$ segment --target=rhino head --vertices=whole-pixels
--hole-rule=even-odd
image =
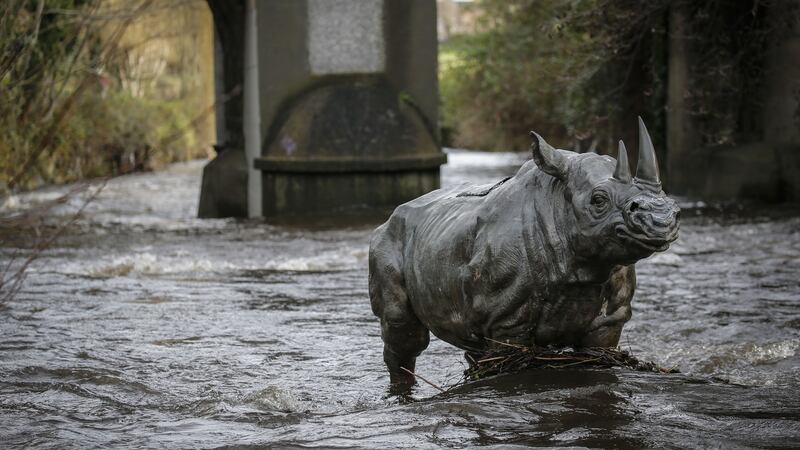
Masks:
[[[631,175],[624,143],[620,140],[618,159],[591,153],[581,154],[553,148],[536,133],[531,132],[534,141],[531,147],[534,159],[540,170],[556,178],[563,186],[562,191],[568,211],[555,213],[560,214],[566,213],[565,224],[571,246],[577,257],[615,264],[631,264],[656,252],[666,250],[678,236],[680,210],[675,201],[668,197],[662,190],[656,156],[651,139],[643,121],[639,117],[639,157],[635,178]]]

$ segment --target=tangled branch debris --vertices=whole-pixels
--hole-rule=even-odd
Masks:
[[[555,369],[579,366],[584,367],[622,367],[637,371],[659,373],[679,373],[678,368],[663,368],[652,362],[643,361],[631,355],[628,351],[617,348],[608,348],[598,347],[573,349],[569,348],[554,349],[550,348],[529,347],[497,341],[493,341],[496,345],[493,349],[479,357],[467,356],[471,366],[464,372],[464,381],[473,381],[496,375],[513,373],[533,368]]]
[[[460,380],[454,384],[443,388],[415,372],[401,367],[401,369],[444,394],[468,383],[494,376],[511,374],[530,369],[557,369],[578,367],[591,368],[606,368],[619,367],[635,371],[668,374],[681,373],[677,367],[668,368],[662,367],[653,362],[643,361],[631,355],[629,351],[618,348],[597,347],[585,348],[559,348],[529,347],[517,344],[502,342],[486,338],[494,344],[493,348],[478,356],[468,353],[466,355],[469,365]]]

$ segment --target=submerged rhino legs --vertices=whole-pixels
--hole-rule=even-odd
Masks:
[[[394,390],[401,392],[415,383],[414,375],[406,371],[414,372],[416,358],[429,345],[429,331],[420,321],[412,309],[403,285],[403,280],[400,268],[400,253],[391,251],[384,246],[370,251],[370,265],[369,286],[372,309],[381,322],[381,333],[384,344],[384,358]]]

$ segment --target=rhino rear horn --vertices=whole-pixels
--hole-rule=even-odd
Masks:
[[[645,125],[641,117],[638,118],[639,132],[639,155],[636,174],[636,180],[644,182],[647,184],[653,184],[660,185],[659,172],[655,151],[649,134]]]
[[[616,168],[613,177],[617,180],[624,183],[629,184],[632,182],[632,178],[628,161],[627,153],[626,148],[622,140],[619,141],[617,163]]]
[[[552,176],[562,180],[566,179],[567,169],[567,157],[551,146],[539,135],[531,130],[530,134],[533,139],[531,149],[534,161],[539,168],[546,173]]]

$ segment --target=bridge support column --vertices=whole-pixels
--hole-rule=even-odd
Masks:
[[[248,0],[247,6],[255,6],[255,25],[251,27],[249,14],[243,31],[256,29],[255,55],[251,55],[250,39],[246,39],[244,87],[244,127],[248,183],[248,215],[275,218],[306,216],[333,216],[381,212],[439,187],[439,166],[447,160],[439,147],[438,122],[436,3],[429,0]],[[222,10],[227,6],[219,0],[208,0]],[[251,75],[257,74],[258,84],[253,86]],[[250,61],[256,61],[256,68],[250,68]],[[254,191],[262,193],[260,203]],[[257,150],[251,143],[260,142]]]
[[[244,109],[244,142],[246,159],[248,171],[247,194],[248,217],[262,217],[262,186],[261,173],[255,166],[255,161],[261,154],[261,125],[259,93],[258,37],[256,0],[246,0],[245,23],[245,38]]]

